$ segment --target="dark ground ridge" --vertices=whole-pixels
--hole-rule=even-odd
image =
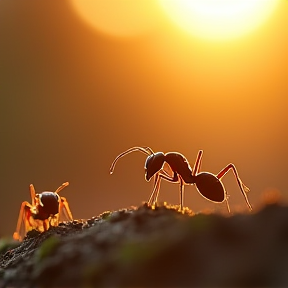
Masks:
[[[225,287],[279,287],[288,286],[288,207],[279,203],[273,203],[254,213],[244,214],[239,213],[228,217],[216,213],[206,214],[195,214],[187,208],[181,213],[176,206],[162,205],[151,208],[145,204],[140,206],[112,212],[108,211],[90,219],[60,223],[58,227],[52,227],[42,234],[34,230],[28,233],[23,241],[0,252],[0,279],[2,287],[96,287],[189,287],[193,286],[210,287],[220,286]]]

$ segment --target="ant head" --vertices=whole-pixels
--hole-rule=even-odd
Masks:
[[[53,192],[41,192],[43,193],[39,194],[39,203],[48,214],[50,214],[54,215],[58,213],[59,208],[59,204],[60,198],[58,194]]]
[[[163,152],[157,152],[147,157],[145,164],[145,178],[148,182],[150,180],[152,176],[160,170],[163,166],[165,158],[165,156]]]

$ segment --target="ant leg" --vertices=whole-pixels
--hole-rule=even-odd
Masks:
[[[247,205],[250,210],[252,210],[252,208],[251,204],[250,204],[247,196],[246,193],[249,192],[249,188],[246,186],[244,184],[241,180],[239,176],[235,166],[233,165],[235,164],[230,163],[224,168],[220,171],[216,177],[219,179],[220,179],[225,176],[227,172],[231,169],[232,169],[235,177],[242,193]],[[226,196],[226,200],[227,202],[227,198]]]
[[[157,201],[160,189],[160,186],[161,178],[169,182],[175,183],[179,182],[178,174],[175,172],[173,172],[173,177],[170,176],[165,170],[161,169],[159,173],[159,179],[158,190],[156,190],[155,197],[155,204]]]
[[[175,172],[173,172],[173,177],[169,176],[166,171],[162,169],[161,173],[160,171],[159,174],[159,180],[158,189],[155,196],[155,203],[156,203],[158,198],[160,187],[160,182],[161,178],[169,182],[176,183],[180,182],[180,206],[181,212],[183,209],[183,185],[184,187],[183,179]]]
[[[161,171],[165,173],[167,175],[161,174],[160,175],[160,170],[156,175],[155,173],[154,184],[153,189],[148,201],[148,205],[150,205],[150,206],[156,203],[157,201],[160,189],[160,186],[161,178],[165,178],[166,176],[166,180],[173,180],[173,178],[169,176],[169,174],[165,171],[162,169]]]
[[[179,193],[180,201],[180,210],[183,211],[184,201],[184,182],[181,176],[174,172],[173,178],[169,177],[169,178],[162,174],[158,175],[162,178],[170,182],[174,182],[172,183],[179,182],[180,184],[180,189]]]
[[[226,197],[226,202],[228,213],[230,213],[231,212],[229,204],[227,194],[226,196],[225,199]]]
[[[183,180],[181,176],[179,176],[180,182],[180,210],[183,211],[183,203],[184,205],[183,192],[184,192],[183,189],[184,183],[183,185]]]
[[[26,233],[32,225],[31,224],[29,221],[31,216],[31,212],[30,209],[32,208],[31,204],[26,201],[25,201],[23,202],[22,202],[21,206],[17,223],[16,230],[13,235],[13,238],[16,240],[22,241],[22,240],[26,234]]]
[[[61,186],[60,185],[54,193],[58,194],[59,192],[67,186],[69,185],[69,182],[65,182],[65,184],[64,182]]]
[[[173,177],[170,176],[165,170],[161,169],[155,176],[154,184],[152,192],[150,197],[148,201],[148,205],[152,205],[156,203],[157,201],[160,189],[160,184],[161,178],[167,181],[172,182],[174,183],[179,181],[178,175],[175,171]]]
[[[30,184],[29,189],[30,187],[30,193],[32,202],[32,206],[35,206],[35,198],[36,194],[35,189],[33,184]]]
[[[201,165],[202,161],[203,150],[199,150],[194,166],[192,172],[192,176],[193,176],[197,175],[200,170]]]
[[[150,196],[147,203],[148,203],[149,206],[153,205],[155,201],[154,200],[155,196],[154,198],[155,190],[156,192],[157,188],[159,185],[160,178],[159,177],[159,173],[158,173],[156,174],[155,175],[154,180],[154,184],[151,195]]]
[[[155,188],[155,189],[153,197],[153,201],[152,202],[154,206],[157,202],[158,197],[160,189],[161,180],[160,178],[160,174]]]
[[[65,220],[72,221],[73,219],[72,214],[68,204],[68,202],[65,197],[60,197],[59,206],[59,213],[58,218],[60,218],[56,221],[60,220],[61,221],[67,221]]]
[[[43,219],[43,227],[44,231],[47,231],[48,230],[50,226],[49,219],[45,219],[44,221]]]
[[[133,147],[123,152],[116,157],[112,163],[110,169],[110,174],[112,174],[114,170],[116,164],[119,159],[124,156],[130,153],[135,151],[139,151],[149,156],[155,153],[153,151],[151,148],[147,147]]]

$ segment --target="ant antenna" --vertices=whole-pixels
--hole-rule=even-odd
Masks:
[[[149,147],[142,147],[146,150],[149,151],[150,154],[148,155],[154,155],[155,154],[153,150]]]
[[[59,192],[67,186],[69,185],[69,182],[66,182],[64,183],[59,187],[57,189],[54,193],[58,194]]]
[[[133,147],[123,152],[116,157],[112,164],[110,168],[110,174],[112,174],[114,170],[116,164],[119,159],[124,156],[130,153],[135,151],[139,151],[149,156],[155,153],[153,151],[151,148],[147,147],[139,147],[135,146],[137,147]]]

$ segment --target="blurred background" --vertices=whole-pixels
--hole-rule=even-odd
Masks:
[[[54,191],[66,180],[71,184],[59,193],[69,201],[74,218],[89,218],[107,210],[136,206],[148,200],[153,184],[145,182],[144,175],[145,154],[137,152],[127,155],[118,162],[114,174],[109,176],[110,165],[118,154],[133,146],[150,146],[153,150],[166,152],[177,151],[185,155],[193,167],[199,148],[204,150],[202,169],[216,174],[230,162],[235,164],[242,180],[251,190],[248,196],[253,206],[259,208],[265,195],[273,191],[282,195],[284,202],[288,199],[287,169],[288,79],[288,0],[241,1],[249,6],[243,7],[235,0],[236,10],[222,0],[213,6],[208,0],[188,6],[187,1],[143,0],[68,1],[0,0],[0,102],[1,155],[0,168],[0,236],[13,236],[21,203],[25,200],[30,201],[29,184],[33,183],[37,192]],[[214,204],[202,198],[193,186],[185,186],[185,205],[196,212],[208,209],[226,211],[226,204]],[[231,211],[248,210],[231,171],[222,179],[230,196]],[[179,204],[178,185],[162,182],[159,201]],[[255,3],[250,8],[248,2]]]

